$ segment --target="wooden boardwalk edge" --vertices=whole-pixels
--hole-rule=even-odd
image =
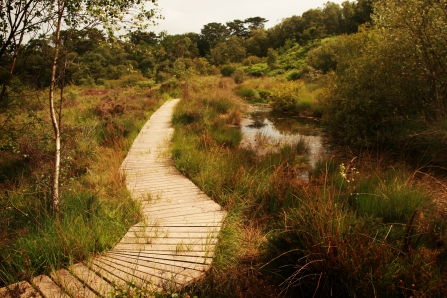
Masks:
[[[210,267],[214,251],[226,212],[216,203],[208,197],[189,180],[178,172],[173,165],[169,150],[171,137],[174,130],[171,123],[173,109],[180,99],[166,101],[151,117],[140,131],[121,166],[121,170],[126,179],[126,186],[134,199],[142,203],[142,221],[134,225],[112,249],[85,262],[72,265],[67,269],[54,270],[49,276],[42,275],[32,278],[31,283],[21,282],[0,289],[0,297],[43,297],[47,298],[82,297],[109,297],[118,288],[134,291],[138,288],[152,292],[163,290],[175,291],[203,277]]]

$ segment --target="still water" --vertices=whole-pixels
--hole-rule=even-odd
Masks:
[[[318,119],[310,118],[306,118],[272,112],[271,108],[266,105],[251,105],[241,123],[241,130],[243,134],[243,138],[241,143],[241,147],[253,149],[259,157],[277,151],[284,145],[296,143],[302,139],[307,145],[309,150],[307,157],[309,167],[314,167],[317,161],[322,158],[326,151],[323,144],[322,130]]]

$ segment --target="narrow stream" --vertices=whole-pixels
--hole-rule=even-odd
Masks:
[[[258,156],[262,156],[279,150],[284,145],[296,143],[302,139],[307,143],[309,150],[307,157],[309,168],[315,167],[316,162],[322,158],[326,151],[323,144],[322,131],[318,119],[300,117],[277,113],[272,111],[270,107],[266,105],[252,105],[241,122],[241,130],[243,134],[243,138],[241,144],[242,148],[249,148],[255,151]],[[299,175],[301,179],[308,180],[308,169]]]

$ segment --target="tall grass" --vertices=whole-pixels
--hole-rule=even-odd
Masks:
[[[442,234],[437,231],[442,223],[442,216],[435,210],[432,199],[420,183],[414,180],[414,176],[402,169],[381,171],[361,175],[354,167],[347,171],[347,166],[341,165],[340,172],[330,176],[326,173],[322,185],[312,190],[312,195],[300,197],[300,207],[290,209],[284,213],[284,225],[270,235],[269,243],[266,247],[266,268],[279,275],[285,296],[298,295],[320,297],[334,296],[357,297],[441,297],[446,288],[442,281],[447,275],[446,268],[440,264],[446,260],[446,249],[444,245],[439,246],[440,242],[445,243]]]
[[[51,210],[50,182],[52,161],[51,128],[43,105],[31,114],[19,107],[14,111],[16,123],[22,123],[30,118],[30,128],[14,136],[11,147],[6,148],[0,157],[1,168],[0,179],[1,198],[0,203],[0,284],[6,284],[25,279],[49,270],[63,266],[70,262],[82,261],[90,254],[110,248],[127,230],[133,224],[139,220],[139,206],[130,197],[119,169],[123,159],[140,129],[150,115],[162,102],[153,91],[142,92],[141,88],[114,88],[110,89],[79,87],[67,87],[66,97],[62,111],[62,133],[61,212],[58,219],[53,218]]]
[[[223,297],[234,296],[248,297],[252,296],[325,297],[422,297],[426,296],[441,297],[447,288],[443,282],[447,276],[445,263],[447,259],[446,232],[440,212],[436,212],[431,194],[426,185],[404,167],[393,169],[369,166],[378,163],[370,158],[357,159],[357,170],[352,163],[320,162],[309,183],[299,180],[297,175],[305,150],[303,146],[287,147],[279,152],[257,157],[253,151],[239,148],[235,143],[223,142],[219,139],[231,139],[220,130],[234,128],[225,121],[230,113],[239,109],[239,104],[230,91],[234,88],[228,80],[207,84],[206,88],[192,83],[190,93],[178,104],[173,118],[176,129],[174,136],[173,153],[175,165],[209,195],[228,210],[231,216],[232,228],[223,235],[214,264],[214,268],[196,290],[205,296]],[[228,109],[220,109],[218,104],[208,104],[215,100],[231,103]],[[240,133],[236,127],[233,134]]]

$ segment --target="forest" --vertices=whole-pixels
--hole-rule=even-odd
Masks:
[[[175,130],[171,151],[175,166],[228,212],[212,268],[205,278],[174,294],[167,290],[158,297],[412,297],[443,297],[447,289],[447,178],[447,2],[443,0],[360,0],[338,4],[329,1],[321,7],[287,17],[271,28],[265,28],[266,19],[261,16],[204,24],[200,33],[188,32],[183,34],[155,33],[150,27],[161,17],[157,1],[152,0],[149,10],[141,1],[77,0],[62,1],[1,0],[0,10],[0,287],[82,260],[113,246],[140,217],[140,206],[131,199],[119,168],[136,135],[152,113],[168,99],[182,98],[172,118]],[[284,117],[304,117],[320,122],[332,153],[311,166],[308,146],[303,141],[257,157],[254,149],[241,148],[241,120],[248,105],[266,105]],[[297,171],[308,171],[308,182],[297,179]],[[131,297],[153,297],[154,293],[140,293]],[[119,291],[110,297],[127,297]]]

